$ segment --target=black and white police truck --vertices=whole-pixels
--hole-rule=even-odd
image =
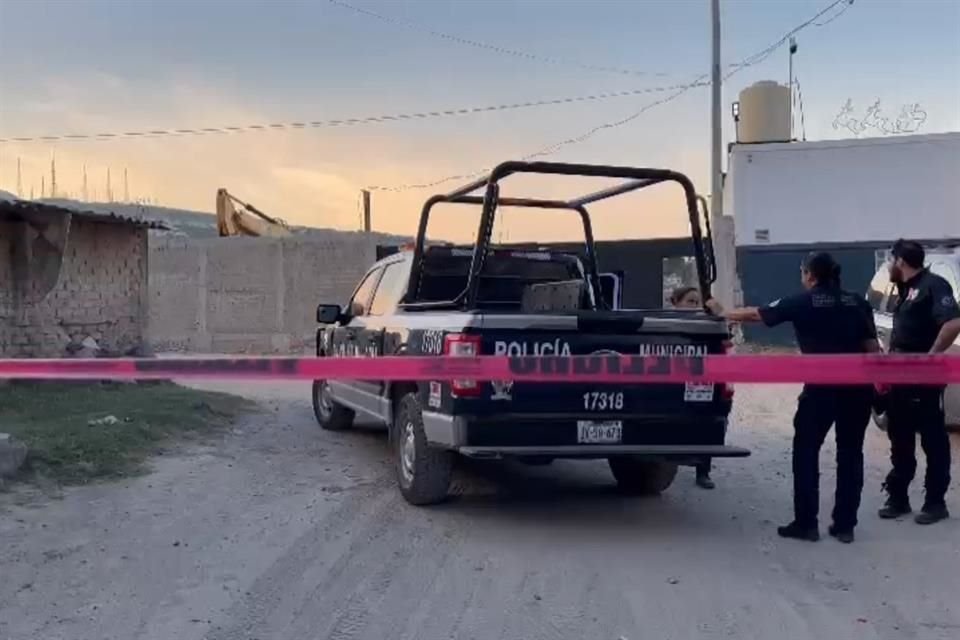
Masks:
[[[725,353],[731,342],[725,322],[701,310],[615,310],[601,293],[601,286],[587,205],[670,180],[680,185],[685,195],[702,294],[707,298],[714,271],[709,235],[702,237],[694,189],[686,175],[666,170],[538,162],[507,162],[494,169],[490,176],[445,195],[434,196],[424,204],[415,245],[378,261],[362,278],[346,306],[320,304],[317,309],[317,357],[437,356],[444,357],[617,354],[630,355],[692,355]],[[445,499],[456,457],[512,458],[538,465],[557,458],[606,459],[619,488],[633,494],[657,494],[672,484],[678,465],[695,464],[705,457],[749,456],[748,450],[725,445],[733,389],[721,384],[610,384],[490,382],[471,380],[400,382],[383,381],[319,380],[312,385],[315,414],[324,430],[345,430],[358,418],[387,426],[400,490],[408,502],[421,506]],[[572,211],[580,216],[586,238],[582,257],[543,250],[521,251],[491,246],[493,219],[500,206]],[[571,201],[499,197],[500,182],[509,176],[528,173],[619,178],[621,184]],[[427,245],[425,238],[431,210],[439,203],[471,204],[482,208],[476,244],[469,247]]]

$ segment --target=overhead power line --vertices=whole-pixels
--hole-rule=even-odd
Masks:
[[[702,74],[689,84],[676,87],[677,91],[659,100],[646,104],[637,111],[621,119],[598,125],[583,133],[569,138],[522,157],[522,161],[553,154],[566,146],[580,143],[605,130],[616,128],[631,122],[650,109],[675,100],[691,89],[710,84],[702,81],[710,74]],[[836,0],[812,17],[789,31],[774,43],[732,65],[730,71],[722,78],[725,81],[742,70],[762,63],[794,35],[812,25],[817,27],[816,21],[840,4],[852,5],[854,0]],[[390,186],[371,185],[365,188],[372,191],[396,192],[430,188],[449,182],[474,179],[490,172],[490,167],[475,172],[449,176],[428,182],[403,184]],[[835,16],[823,24],[830,24]]]
[[[439,31],[401,19],[385,15],[347,3],[341,0],[328,0],[329,3],[361,15],[389,24],[425,34],[451,42],[500,54],[553,65],[571,67],[589,71],[612,73],[631,76],[666,77],[679,75],[674,73],[638,70],[612,66],[591,64],[563,58],[542,55],[516,49],[504,47],[462,37]]]
[[[648,110],[671,101],[693,88],[706,86],[710,84],[702,81],[679,87],[677,91],[666,97],[643,106],[640,110],[622,119],[598,125],[587,131],[576,136],[561,141],[519,158],[524,161],[553,154],[563,147],[582,142],[604,130],[619,127],[636,119]],[[471,173],[447,176],[440,179],[424,183],[414,183],[391,186],[369,186],[365,188],[371,191],[395,192],[435,187],[449,182],[474,179],[488,173],[491,168],[486,168]]]
[[[853,6],[855,0],[847,0],[846,5],[839,11],[835,14],[829,18],[821,22],[813,23],[813,26],[819,27],[823,27],[829,24],[840,17],[848,10]]]
[[[21,136],[0,138],[0,143],[95,140],[102,141],[131,138],[194,136],[249,133],[255,132],[356,126],[370,124],[433,119],[540,107],[599,101],[636,96],[651,93],[667,92],[687,85],[673,85],[593,94],[560,98],[432,111],[394,114],[356,118],[246,125],[172,129],[158,129],[122,132],[106,132],[91,134],[61,134],[34,136]]]
[[[836,0],[815,14],[814,16],[785,33],[780,39],[767,47],[733,65],[734,67],[753,66],[764,61],[769,57],[792,37],[801,31],[811,26],[819,28],[828,25],[845,12],[853,5],[854,0]],[[848,5],[826,21],[819,23],[817,21],[842,3]]]

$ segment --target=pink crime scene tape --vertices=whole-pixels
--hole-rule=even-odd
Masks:
[[[883,383],[887,384],[944,385],[960,383],[960,355],[718,355],[669,357],[604,354],[585,356],[529,356],[432,357],[404,356],[329,358],[307,357],[225,357],[117,359],[0,359],[0,379],[220,379],[315,380],[326,379],[407,381],[430,380],[440,381],[464,379],[568,383],[609,383],[654,384],[694,382],[736,383],[800,383],[838,385]]]

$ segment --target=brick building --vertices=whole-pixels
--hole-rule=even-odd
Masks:
[[[71,354],[94,355],[123,355],[149,351],[146,339],[148,228],[165,228],[162,224],[114,215],[72,209],[47,203],[19,200],[0,193],[0,357],[63,357]]]

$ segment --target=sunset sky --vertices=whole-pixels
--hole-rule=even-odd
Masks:
[[[416,29],[378,19],[323,0],[307,1],[0,0],[0,138],[47,135],[211,127],[352,118],[533,101],[684,84],[709,70],[709,1],[531,1],[349,0],[355,6],[416,25]],[[21,163],[23,196],[40,195],[41,174],[49,188],[50,159],[56,154],[58,190],[78,198],[86,164],[91,199],[105,200],[105,175],[110,167],[114,197],[122,197],[122,174],[127,169],[131,198],[146,197],[168,206],[213,211],[215,190],[221,186],[268,212],[300,225],[357,229],[359,191],[366,186],[429,182],[451,175],[474,173],[502,160],[516,158],[631,114],[666,94],[653,94],[455,117],[332,128],[108,141],[0,143],[0,189],[15,191],[17,158]],[[920,103],[928,115],[920,133],[960,130],[960,3],[956,0],[857,0],[851,9],[825,25],[834,12],[799,34],[795,67],[802,92],[807,139],[850,137],[830,125],[848,98],[860,117],[876,99],[893,118],[905,103]],[[703,194],[709,191],[709,89],[703,86],[644,113],[631,122],[561,149],[550,159],[676,168],[689,174]],[[724,64],[762,50],[827,5],[829,0],[722,0]],[[684,234],[680,195],[668,191],[596,214],[599,237],[645,237]],[[412,234],[421,201],[434,191],[457,186],[455,181],[433,189],[373,193],[375,229]],[[786,46],[762,63],[736,74],[724,87],[724,118],[730,125],[729,104],[743,87],[762,79],[788,80]],[[572,220],[510,215],[505,232],[511,240],[554,239],[576,233]],[[472,46],[427,34],[429,30],[565,62],[556,64]],[[541,181],[524,185],[540,194],[565,195],[599,186]],[[465,238],[451,222],[437,234]],[[652,74],[626,73],[586,67],[608,67]]]

